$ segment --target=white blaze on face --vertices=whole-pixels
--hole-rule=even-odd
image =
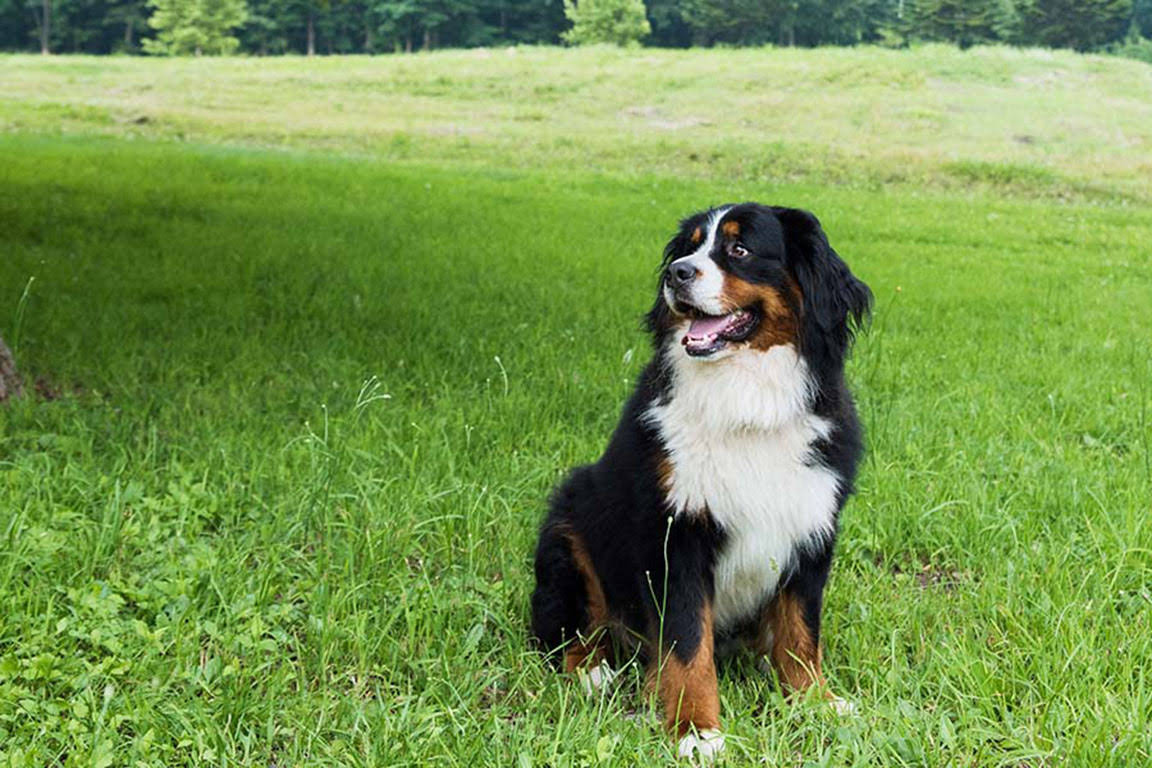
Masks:
[[[681,264],[689,265],[696,270],[696,277],[682,295],[685,300],[706,314],[721,315],[728,313],[732,308],[726,305],[723,299],[724,273],[710,257],[715,245],[721,219],[731,209],[727,207],[713,211],[705,225],[706,234],[700,246],[691,255],[675,260],[670,266]],[[674,307],[675,297],[666,282],[663,291],[665,299],[670,307]]]

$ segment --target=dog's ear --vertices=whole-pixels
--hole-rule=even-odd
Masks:
[[[864,325],[871,313],[872,294],[868,286],[854,276],[846,264],[832,248],[817,218],[807,211],[776,207],[775,212],[783,227],[787,262],[802,294],[802,341],[806,351],[830,354],[835,364],[842,362],[856,330]]]

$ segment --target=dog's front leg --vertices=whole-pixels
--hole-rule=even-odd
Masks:
[[[768,605],[762,616],[757,648],[758,653],[770,660],[784,692],[789,695],[799,694],[817,686],[834,709],[841,714],[851,714],[856,709],[850,702],[835,695],[828,689],[823,673],[820,634],[823,589],[827,572],[800,570],[792,582],[781,589]]]
[[[664,616],[661,648],[650,663],[648,673],[661,701],[666,726],[678,739],[678,752],[681,757],[711,760],[723,749],[724,743],[719,721],[719,702],[714,654],[714,639],[711,600],[675,601],[681,604],[670,608]]]
[[[792,694],[802,692],[813,686],[826,687],[822,670],[822,655],[819,637],[820,599],[785,588],[778,593],[768,605],[761,620],[761,633],[757,650],[770,659],[785,693]]]

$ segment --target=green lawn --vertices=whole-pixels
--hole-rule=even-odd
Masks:
[[[879,145],[830,184],[811,166],[794,173],[724,174],[725,164],[698,168],[674,152],[666,169],[651,132],[626,136],[620,148],[649,147],[634,163],[610,142],[616,112],[586,119],[552,165],[545,139],[514,152],[514,134],[462,147],[459,138],[409,130],[415,150],[400,158],[353,117],[320,138],[282,114],[252,127],[190,94],[163,96],[190,141],[177,141],[164,122],[107,122],[89,102],[117,79],[209,69],[249,72],[244,90],[221,80],[220,93],[283,100],[278,77],[313,83],[327,71],[353,113],[356,68],[407,68],[416,95],[462,59],[482,69],[513,55],[495,51],[338,62],[0,58],[0,331],[43,394],[0,407],[0,765],[475,766],[655,765],[673,757],[634,675],[608,698],[588,701],[530,650],[526,636],[531,546],[547,492],[567,466],[595,458],[649,352],[637,321],[652,300],[658,252],[681,214],[713,203],[749,198],[809,207],[819,213],[835,246],[877,295],[877,316],[850,365],[870,443],[858,495],[848,507],[827,601],[826,670],[836,690],[859,704],[859,716],[839,720],[818,703],[788,703],[748,659],[721,672],[721,698],[731,766],[1137,766],[1152,762],[1152,359],[1152,187],[1130,169],[1149,166],[1148,144],[1110,167],[1111,138],[1035,161],[993,157],[943,135],[904,182],[880,184],[886,149]],[[978,51],[971,59],[939,50],[979,76],[1012,83],[1043,54]],[[958,189],[943,162],[1017,164],[1027,184],[979,178],[976,191]],[[1047,53],[1049,65],[1100,71],[1104,81],[1152,69],[1135,63]],[[869,51],[760,52],[813,70]],[[877,68],[913,71],[916,52],[873,52]],[[440,105],[434,94],[408,118],[427,127]],[[702,67],[753,53],[681,54]],[[604,54],[664,59],[668,79],[682,63],[675,53]],[[831,114],[813,142],[854,128]],[[591,53],[523,51],[543,62]]]
[[[687,51],[523,48],[440,52],[410,56],[255,59],[180,59],[0,56],[0,132],[81,133],[232,143],[369,155],[397,162],[448,166],[591,169],[644,176],[652,173],[754,182],[785,180],[877,187],[892,183],[963,190],[975,185],[1061,197],[1152,199],[1152,67],[1139,61],[1058,51],[928,46],[907,51],[861,48]]]

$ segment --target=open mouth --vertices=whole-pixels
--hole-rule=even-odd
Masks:
[[[738,309],[726,315],[707,315],[693,309],[689,314],[692,320],[687,332],[681,341],[687,354],[694,357],[705,357],[715,354],[732,343],[745,340],[752,334],[759,322],[759,315],[753,309]]]

